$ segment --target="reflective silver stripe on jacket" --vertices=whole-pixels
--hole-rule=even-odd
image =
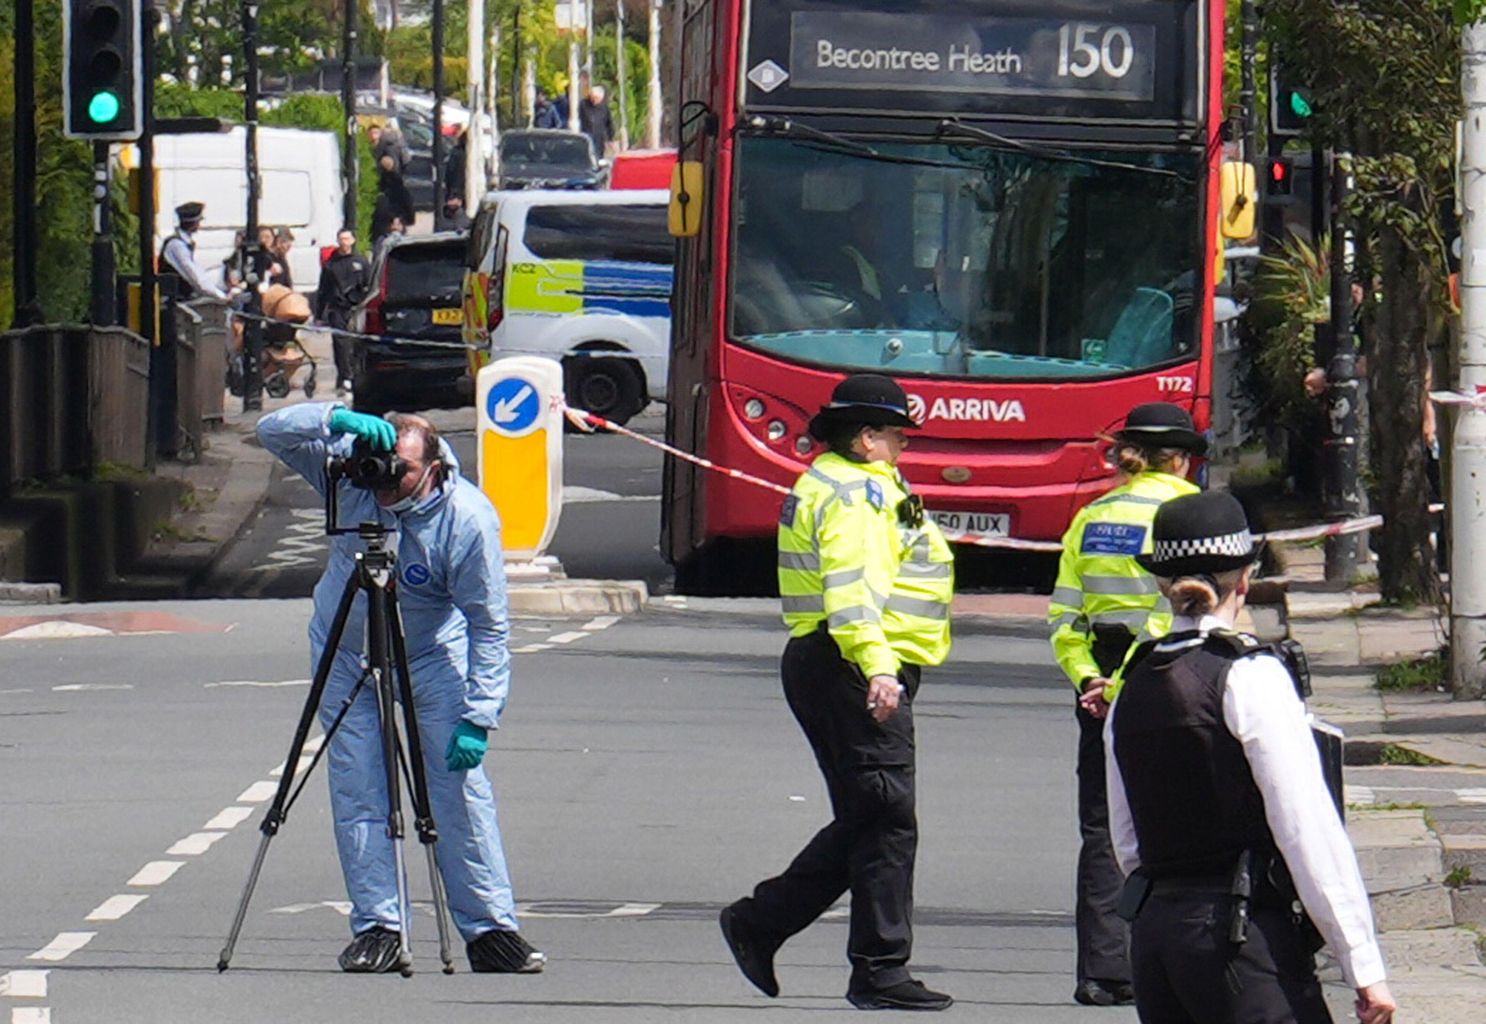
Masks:
[[[1089,616],[1095,625],[1118,625],[1128,627],[1133,631],[1144,626],[1153,610],[1137,609],[1132,610],[1128,609],[1096,613]]]
[[[853,606],[832,612],[827,619],[828,627],[834,628],[854,622],[880,622],[880,614],[876,609],[863,606]]]
[[[1129,493],[1122,494],[1106,496],[1091,502],[1091,506],[1100,506],[1122,502],[1141,505],[1161,506],[1169,499]]]
[[[1083,591],[1074,588],[1063,586],[1059,586],[1054,589],[1050,599],[1050,603],[1071,607],[1081,607],[1083,603]]]
[[[909,576],[925,579],[942,579],[952,577],[952,566],[948,563],[916,562],[904,562],[900,567],[900,575]]]
[[[786,596],[781,598],[781,607],[783,612],[787,614],[804,613],[824,614],[824,596],[819,594],[799,596]]]
[[[850,584],[865,578],[866,570],[864,566],[853,569],[842,570],[825,574],[822,578],[823,589],[829,589]]]
[[[885,606],[887,611],[939,620],[948,619],[950,609],[947,603],[931,600],[892,595],[888,599]]]
[[[1086,593],[1101,595],[1128,596],[1141,596],[1159,593],[1159,587],[1154,577],[1149,575],[1137,576],[1097,576],[1085,575],[1082,579],[1083,588]]]
[[[782,569],[792,569],[810,571],[820,571],[819,555],[811,552],[796,552],[778,551],[778,567]]]

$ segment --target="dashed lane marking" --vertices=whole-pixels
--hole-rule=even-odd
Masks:
[[[254,813],[254,808],[245,806],[230,806],[217,814],[203,826],[203,830],[219,830],[230,831],[247,819]]]
[[[118,920],[127,914],[149,897],[145,894],[120,894],[111,897],[88,914],[84,919],[89,922]]]
[[[253,784],[237,797],[236,803],[260,803],[271,799],[275,794],[278,787],[277,783],[266,781],[260,781]]]
[[[511,654],[533,654],[546,650],[548,645],[544,644],[532,644],[512,649]]]
[[[581,628],[586,631],[598,631],[609,628],[619,622],[620,618],[616,616],[605,616],[596,618],[585,624]]]
[[[166,854],[170,856],[192,856],[204,853],[215,843],[225,837],[227,833],[223,832],[196,832],[178,841],[166,850]]]
[[[17,1007],[12,1010],[11,1024],[51,1024],[50,1007]]]
[[[30,960],[56,962],[64,960],[73,953],[87,945],[98,933],[90,931],[88,932],[61,932],[46,946],[26,958]]]
[[[226,681],[207,683],[202,684],[204,688],[243,687],[252,688],[274,688],[308,686],[312,681],[308,679],[297,679],[274,682],[266,681]]]
[[[552,637],[549,642],[553,644],[566,644],[583,639],[589,635],[587,632],[565,632]]]
[[[134,690],[133,684],[83,684],[64,684],[51,687],[53,692],[78,692],[124,690]]]
[[[47,980],[48,970],[32,969],[34,970],[15,970],[0,976],[0,996],[16,998],[45,998],[47,994]]]
[[[134,875],[126,884],[139,887],[154,886],[162,884],[173,876],[184,865],[183,861],[162,861],[150,861]]]

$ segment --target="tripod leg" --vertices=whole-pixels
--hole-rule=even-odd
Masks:
[[[404,732],[407,738],[409,771],[416,830],[428,856],[434,912],[438,929],[440,956],[445,975],[454,973],[448,924],[447,896],[435,853],[438,835],[428,791],[426,767],[423,755],[421,733],[418,726],[405,639],[396,592],[391,590],[387,597],[389,638],[398,680],[404,719]]]
[[[223,973],[229,966],[270,842],[284,822],[298,764],[326,687],[354,600],[360,588],[359,578],[354,575],[348,579],[333,619],[325,647],[321,655],[311,687],[297,724],[283,773],[271,804],[260,827],[263,836],[235,915],[229,935],[219,956],[218,970]]]
[[[399,745],[397,730],[393,672],[390,664],[388,614],[390,571],[384,569],[371,574],[369,581],[367,634],[371,669],[376,687],[388,803],[387,833],[393,845],[399,911],[400,949],[399,953],[400,971],[405,977],[413,974],[410,938],[411,916],[403,848],[404,831],[398,763]]]

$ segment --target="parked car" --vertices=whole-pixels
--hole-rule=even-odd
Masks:
[[[608,188],[615,190],[646,189],[667,189],[671,187],[673,171],[677,161],[677,151],[673,149],[633,149],[618,153],[612,158],[609,171]]]
[[[567,402],[622,424],[652,400],[665,400],[668,363],[674,242],[667,230],[668,191],[611,192],[519,190],[490,192],[482,203],[470,233],[464,289],[465,339],[472,347],[471,372],[498,355],[537,354],[560,360],[564,370]]]
[[[604,168],[596,157],[589,137],[580,133],[554,129],[520,129],[506,132],[501,136],[498,187],[505,190],[529,188],[554,189],[598,189],[604,182]]]
[[[461,290],[467,241],[465,233],[449,232],[399,238],[388,243],[373,270],[376,287],[353,315],[353,330],[386,340],[358,339],[353,362],[354,409],[373,413],[464,407],[472,401],[473,393],[466,355],[461,344],[462,325]],[[417,341],[438,342],[443,345],[419,345]]]

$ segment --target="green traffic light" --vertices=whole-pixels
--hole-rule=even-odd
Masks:
[[[1296,116],[1300,118],[1308,118],[1312,116],[1314,112],[1312,107],[1304,95],[1298,91],[1291,91],[1289,99],[1291,109]]]
[[[113,92],[109,90],[101,90],[92,96],[87,107],[88,118],[95,124],[107,124],[117,119],[121,111],[121,103],[119,97]]]

